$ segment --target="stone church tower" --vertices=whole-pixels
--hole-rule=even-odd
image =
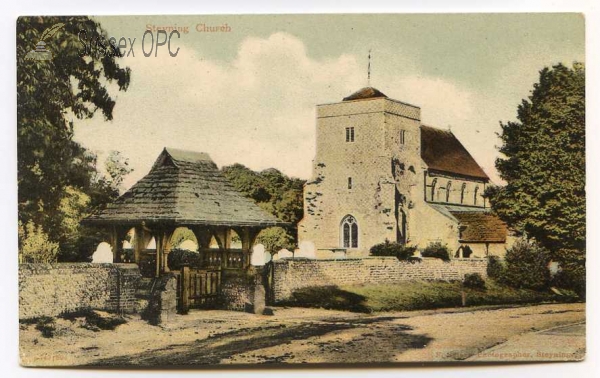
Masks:
[[[483,254],[488,254],[490,243],[504,245],[506,238],[506,227],[495,218],[490,220],[482,194],[489,179],[458,140],[449,132],[427,127],[421,124],[419,107],[390,99],[375,88],[367,87],[345,98],[340,103],[317,105],[316,140],[316,154],[313,164],[313,176],[304,189],[305,215],[298,228],[300,247],[314,250],[317,258],[348,257],[367,257],[371,247],[386,240],[425,247],[428,242],[441,241],[449,245],[453,252],[469,242]],[[498,230],[492,237],[470,235],[471,240],[466,240],[461,234],[468,226],[464,214],[475,214],[475,221],[471,219],[470,230],[493,227]]]

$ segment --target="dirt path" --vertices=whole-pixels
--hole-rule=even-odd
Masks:
[[[149,325],[137,317],[131,317],[114,331],[94,332],[80,327],[76,322],[58,319],[54,338],[43,338],[33,325],[21,325],[21,359],[23,365],[88,365],[121,366],[290,363],[344,363],[389,362],[456,361],[468,359],[510,339],[536,331],[585,321],[585,304],[558,304],[496,309],[449,309],[432,311],[400,312],[371,315],[314,309],[276,308],[274,316],[259,316],[243,313],[220,311],[195,311],[186,316],[178,316],[166,326],[158,327]],[[580,359],[585,336],[572,333],[568,342],[577,345],[571,359]],[[573,350],[558,345],[551,350],[559,350],[568,356]],[[555,335],[549,345],[568,341]],[[535,353],[535,341],[528,346]]]

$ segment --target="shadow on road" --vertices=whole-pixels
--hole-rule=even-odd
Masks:
[[[173,344],[165,348],[113,358],[102,359],[94,362],[88,366],[151,366],[155,367],[169,366],[214,365],[227,358],[243,354],[251,356],[260,363],[275,363],[298,362],[289,360],[294,358],[296,353],[293,347],[287,346],[288,352],[277,355],[266,355],[261,349],[282,346],[295,342],[302,346],[309,345],[318,354],[321,361],[332,362],[365,362],[365,352],[376,350],[378,361],[391,361],[392,357],[407,350],[426,347],[432,339],[426,336],[409,333],[410,327],[389,322],[396,317],[356,319],[347,322],[335,321],[327,321],[313,322],[295,325],[248,328],[214,335],[208,338],[185,344]],[[335,340],[320,340],[321,335],[335,336],[342,331],[356,329],[352,337],[335,338]],[[376,338],[378,346],[373,345]]]

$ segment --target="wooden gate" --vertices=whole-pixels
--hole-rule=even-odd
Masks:
[[[188,266],[183,266],[180,275],[178,275],[178,306],[182,314],[187,313],[189,309],[197,308],[200,309],[214,309],[220,304],[221,294],[221,290],[222,272],[220,268],[210,269],[192,269]]]

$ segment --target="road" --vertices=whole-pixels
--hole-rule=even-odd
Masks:
[[[424,311],[381,313],[374,315],[316,309],[276,308],[274,316],[258,316],[245,313],[221,311],[194,311],[185,316],[177,316],[169,323],[161,327],[151,326],[135,316],[113,331],[94,332],[83,328],[76,322],[57,320],[55,337],[49,339],[43,338],[33,325],[21,325],[21,364],[32,366],[70,366],[74,365],[115,366],[150,366],[226,364],[321,363],[331,364],[350,363],[369,363],[487,361],[580,360],[585,352],[585,303],[553,304],[504,308],[465,308]]]

